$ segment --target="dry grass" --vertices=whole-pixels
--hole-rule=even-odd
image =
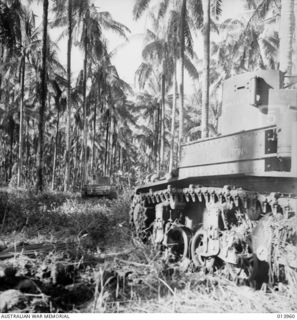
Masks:
[[[32,293],[28,293],[25,288],[26,303],[21,311],[40,312],[203,312],[297,312],[297,270],[286,268],[287,283],[274,289],[256,291],[246,286],[239,286],[223,277],[222,272],[207,276],[201,272],[192,272],[194,268],[189,262],[184,265],[170,265],[160,259],[158,251],[131,238],[128,223],[128,216],[130,201],[130,194],[126,193],[114,201],[91,199],[84,200],[77,196],[69,194],[49,193],[38,196],[24,192],[11,191],[7,192],[0,191],[0,219],[2,229],[1,238],[7,245],[14,247],[43,243],[47,245],[61,241],[71,246],[66,250],[64,246],[28,257],[24,251],[0,262],[0,290],[16,289],[16,287],[1,287],[5,270],[17,270],[15,277],[19,281],[30,280]],[[291,238],[295,231],[290,220],[288,226],[283,222]]]
[[[238,287],[233,283],[224,279],[216,277],[207,277],[204,281],[195,274],[195,279],[192,279],[192,282],[187,284],[186,288],[179,290],[171,289],[168,295],[147,301],[148,300],[139,300],[129,304],[126,312],[191,312],[214,313],[232,312],[233,313],[242,312],[246,313],[255,312],[297,312],[296,293],[291,292],[285,288],[281,291],[275,291],[267,293],[263,291],[256,291],[246,286]]]

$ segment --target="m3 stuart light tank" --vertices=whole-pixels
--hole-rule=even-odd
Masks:
[[[256,265],[263,263],[271,267],[271,258],[277,251],[280,256],[289,246],[291,254],[286,257],[286,263],[295,268],[297,267],[296,242],[296,232],[294,237],[284,236],[281,240],[286,244],[282,251],[276,250],[272,240],[274,232],[273,226],[283,224],[292,229],[292,220],[296,223],[297,201],[297,90],[284,88],[283,83],[284,78],[281,72],[273,70],[261,70],[234,76],[224,82],[222,112],[219,125],[221,135],[187,143],[182,145],[180,161],[176,176],[137,187],[132,202],[130,214],[130,222],[136,234],[144,241],[150,241],[160,248],[172,262],[190,258],[196,266],[203,266],[210,270],[216,263],[233,265],[238,269],[237,274],[244,273],[250,278],[251,272],[247,269],[255,269]],[[285,233],[291,234],[297,231],[293,226],[294,231]]]

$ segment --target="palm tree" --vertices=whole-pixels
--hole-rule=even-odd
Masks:
[[[194,78],[198,77],[197,71],[191,60],[193,54],[192,43],[192,39],[188,19],[188,14],[186,10],[186,1],[183,2],[181,7],[175,2],[170,3],[163,0],[160,4],[158,12],[150,15],[154,32],[147,30],[146,44],[143,50],[143,57],[146,62],[152,63],[158,66],[158,68],[162,68],[162,75],[160,79],[162,94],[162,98],[161,102],[162,108],[161,116],[162,118],[160,127],[161,129],[161,138],[160,151],[161,165],[163,164],[164,154],[165,132],[164,128],[165,110],[165,94],[171,86],[173,77],[177,81],[173,76],[176,65],[176,60],[179,59],[181,68],[179,86],[180,94],[179,115],[180,117],[179,146],[183,135],[183,99],[184,68]],[[135,17],[137,17],[137,9],[138,4],[136,1],[135,10]],[[173,119],[172,123],[176,122]],[[176,100],[177,95],[174,96]]]
[[[203,27],[203,65],[202,100],[202,138],[208,138],[208,127],[209,105],[209,79],[210,57],[210,0],[202,0],[203,14],[203,22],[204,26]]]
[[[22,169],[23,147],[23,123],[24,101],[25,82],[26,64],[26,59],[28,60],[30,55],[36,48],[39,42],[37,38],[37,30],[33,30],[35,23],[34,18],[32,13],[27,13],[24,9],[24,16],[21,21],[21,27],[22,25],[21,31],[22,39],[21,46],[22,46],[21,50],[21,54],[19,59],[20,81],[20,88],[21,92],[20,103],[20,114],[19,137],[19,145],[18,162],[17,185],[19,187],[21,183]]]
[[[288,76],[292,76],[292,54],[293,50],[292,43],[293,45],[294,22],[294,0],[281,0],[281,8],[280,31],[280,47],[279,52],[280,70]],[[296,15],[295,18],[296,21]]]
[[[171,126],[171,134],[170,151],[169,170],[167,171],[172,172],[174,163],[174,146],[175,126],[175,115],[176,111],[177,93],[177,89],[176,70],[176,59],[174,62],[174,67],[173,86],[173,102],[172,107]]]
[[[179,124],[179,146],[181,142],[183,134],[183,103],[184,99],[183,95],[184,79],[184,43],[185,35],[189,35],[184,31],[189,30],[189,28],[185,29],[186,0],[183,0],[181,6],[174,2],[170,7],[168,1],[164,1],[160,2],[158,11],[158,15],[156,19],[154,19],[158,21],[165,16],[166,12],[170,12],[169,17],[169,22],[168,30],[175,28],[174,34],[179,33],[180,42],[178,45],[176,40],[174,45],[180,47],[180,51],[179,54],[181,70],[180,75],[181,76],[179,89],[180,91],[180,100],[179,115],[180,119]],[[137,19],[142,15],[145,10],[149,9],[150,1],[142,0],[136,0],[134,5],[133,12],[135,19]],[[163,159],[163,152],[161,152],[161,156]],[[188,39],[192,39],[189,36]],[[170,35],[170,32],[167,33]],[[174,52],[176,54],[175,49]]]
[[[184,88],[184,66],[185,38],[189,44],[191,38],[189,25],[189,21],[194,22],[192,23],[197,29],[202,29],[203,33],[204,60],[203,77],[202,81],[203,85],[202,120],[203,126],[202,124],[203,138],[208,136],[208,121],[209,89],[209,67],[210,61],[209,57],[210,43],[210,27],[211,23],[214,24],[210,17],[211,5],[212,7],[212,11],[217,15],[221,13],[221,0],[202,0],[196,1],[188,0],[184,0],[179,3],[178,9],[179,15],[179,43],[180,51],[179,55],[181,72],[180,73],[180,78],[181,76],[179,87],[180,100],[179,115],[179,136],[178,140],[179,150],[184,137],[183,128],[184,96],[183,92]],[[146,0],[136,0],[133,12],[135,18],[139,18],[143,12],[149,8],[150,1]],[[164,16],[164,11],[168,10],[168,3],[164,1],[159,5],[164,9],[159,11],[163,12]],[[186,39],[184,35],[188,35]],[[191,19],[189,18],[191,14]]]
[[[84,76],[83,81],[83,121],[84,125],[83,134],[83,170],[82,183],[87,182],[87,108],[86,101],[87,89],[86,85],[88,76],[87,71],[88,62],[90,57],[99,59],[105,50],[105,43],[102,34],[102,28],[105,29],[114,31],[126,39],[126,32],[129,32],[129,29],[117,21],[113,20],[109,12],[98,12],[95,6],[88,1],[86,1],[81,7],[79,13],[80,20],[78,22],[78,26],[81,31],[80,45],[84,52],[84,57],[83,72]]]
[[[72,106],[71,97],[71,62],[72,40],[72,35],[74,27],[77,22],[74,17],[78,15],[81,8],[81,3],[76,0],[68,0],[67,3],[63,0],[55,0],[55,5],[53,9],[56,16],[53,25],[53,27],[59,26],[57,27],[64,26],[67,22],[67,34],[68,38],[67,43],[67,111],[66,134],[65,162],[64,190],[64,191],[68,190],[70,185],[70,162],[71,154],[70,156],[71,146],[71,134],[70,130],[71,126],[71,110]],[[65,34],[63,32],[62,36]]]
[[[51,80],[51,85],[53,89],[53,95],[55,103],[56,115],[56,125],[54,137],[54,151],[53,156],[52,177],[52,190],[54,190],[55,186],[55,179],[57,163],[58,147],[59,141],[60,121],[61,115],[65,108],[65,100],[63,96],[63,91],[62,86],[59,80],[61,79],[60,77],[56,77],[56,79]],[[66,126],[66,131],[67,129],[67,124]],[[66,139],[66,143],[67,145],[67,141]]]
[[[39,43],[37,30],[33,30],[35,23],[34,14],[30,12],[22,5],[20,1],[16,0],[11,3],[7,2],[1,4],[1,23],[0,27],[2,36],[0,40],[2,49],[2,66],[6,71],[6,76],[16,80],[14,88],[16,101],[15,102],[19,104],[19,133],[17,177],[17,186],[21,185],[22,169],[23,147],[23,119],[25,108],[24,94],[25,88],[26,72],[30,73],[30,63],[29,58],[36,49]],[[4,79],[0,75],[0,84]],[[4,54],[5,52],[9,52],[9,54]]]
[[[71,115],[71,60],[72,38],[72,0],[68,0],[68,33],[67,56],[67,117],[66,134],[66,138],[65,161],[65,172],[64,187],[64,191],[67,191],[69,187],[70,179],[70,137]]]
[[[47,73],[47,52],[48,48],[47,47],[48,37],[47,33],[48,23],[48,0],[44,0],[43,5],[43,33],[42,56],[42,60],[41,83],[41,103],[39,111],[39,123],[38,128],[39,132],[38,151],[37,175],[37,181],[36,185],[37,191],[42,192],[43,188],[43,179],[44,157],[44,124],[45,126],[44,119],[45,111],[46,107],[47,89],[47,81],[46,77]]]

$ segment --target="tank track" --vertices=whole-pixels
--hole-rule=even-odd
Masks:
[[[219,257],[224,262],[246,270],[253,270],[247,272],[249,277],[258,278],[260,272],[254,269],[262,263],[272,266],[269,259],[273,254],[272,234],[263,229],[263,222],[258,223],[265,220],[266,225],[289,219],[296,216],[297,208],[297,198],[295,194],[282,194],[278,193],[262,194],[255,192],[227,186],[220,188],[214,188],[192,185],[187,188],[178,188],[168,185],[166,189],[154,191],[151,189],[146,192],[135,194],[131,205],[130,220],[136,235],[145,240],[149,239],[167,251],[178,242],[184,243],[180,249],[174,251],[180,253],[180,259],[190,258],[196,266],[203,266],[209,269],[213,267],[215,258]],[[294,255],[296,253],[296,242],[293,246]],[[259,233],[261,239],[256,240]],[[179,260],[175,255],[174,261]],[[290,259],[295,261],[296,257]],[[140,220],[141,224],[136,222]]]
[[[176,189],[170,185],[168,185],[167,189],[152,191],[152,189],[146,193],[135,194],[131,206],[130,216],[136,204],[141,202],[146,207],[152,207],[160,203],[168,201],[172,203],[176,200],[179,201],[183,201],[186,203],[193,202],[220,202],[222,203],[227,202],[231,207],[244,208],[247,210],[252,220],[257,220],[262,215],[264,215],[269,212],[275,213],[281,213],[288,216],[290,214],[297,213],[297,196],[294,194],[282,194],[278,193],[262,194],[256,192],[244,190],[239,188],[233,189],[232,187],[226,186],[222,188],[211,188],[191,185],[187,188],[180,189]],[[250,211],[251,208],[254,212]]]

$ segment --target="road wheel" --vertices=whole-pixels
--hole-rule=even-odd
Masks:
[[[207,257],[200,254],[201,250],[204,245],[204,241],[206,241],[204,232],[202,230],[198,230],[192,239],[191,244],[191,255],[193,262],[196,267],[202,267],[206,269],[207,271],[211,271],[213,268],[215,260],[215,256]]]
[[[177,262],[181,261],[187,257],[189,252],[189,243],[192,235],[190,230],[184,227],[175,226],[170,229],[167,234],[167,245],[169,257],[170,262]]]

